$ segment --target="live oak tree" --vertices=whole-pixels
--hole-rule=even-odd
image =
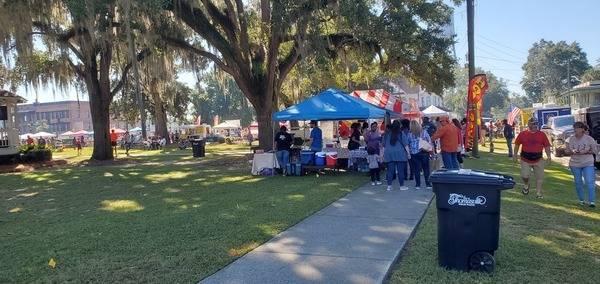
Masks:
[[[527,61],[522,68],[525,72],[524,77],[521,82],[523,88],[526,92],[526,95],[534,102],[543,102],[548,96],[557,96],[568,89],[580,83],[585,71],[590,68],[586,54],[576,41],[568,45],[564,40],[556,43],[542,39],[538,43],[534,43],[532,47],[529,51]]]
[[[453,84],[451,69],[454,61],[449,55],[451,40],[441,36],[441,27],[449,22],[450,8],[440,1],[413,0],[409,1],[393,0],[376,1],[382,5],[373,6],[374,1],[366,0],[290,0],[286,1],[262,0],[247,1],[241,0],[175,0],[169,1],[137,0],[152,8],[158,5],[168,12],[168,16],[162,17],[156,16],[153,20],[154,32],[170,45],[211,60],[218,68],[231,75],[241,90],[256,110],[260,134],[260,147],[267,148],[272,146],[273,113],[277,110],[279,95],[282,85],[294,67],[303,60],[319,55],[334,59],[344,49],[361,49],[367,57],[365,59],[378,62],[383,71],[393,70],[434,92],[441,93],[442,89]],[[180,30],[182,25],[194,32],[185,37],[171,31],[174,27]]]
[[[94,134],[94,147],[91,159],[102,160],[113,159],[113,154],[110,147],[109,132],[109,108],[114,96],[122,88],[124,75],[131,70],[135,62],[143,59],[152,53],[144,44],[133,43],[136,38],[132,32],[143,20],[138,13],[132,13],[131,1],[120,0],[29,0],[27,1],[2,1],[0,12],[0,46],[5,54],[17,54],[25,65],[30,64],[27,70],[36,71],[35,50],[37,46],[43,46],[50,56],[60,60],[54,60],[50,76],[55,84],[65,89],[75,81],[81,82],[86,88],[89,97]],[[48,74],[33,73],[27,75],[28,83],[36,82],[35,76],[44,76]]]

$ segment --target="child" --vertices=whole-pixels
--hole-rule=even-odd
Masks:
[[[371,179],[372,183],[370,184],[375,185],[380,185],[382,184],[380,180],[380,169],[379,167],[380,157],[377,153],[376,149],[373,147],[368,147],[367,150],[368,155],[367,157],[367,161],[369,165]]]

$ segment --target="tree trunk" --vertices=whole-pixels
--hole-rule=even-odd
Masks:
[[[259,130],[259,148],[267,150],[273,149],[274,137],[274,129],[273,112],[270,110],[263,110],[258,108],[260,107],[255,107],[257,115],[257,119]]]
[[[155,129],[155,134],[166,138],[167,143],[170,143],[169,134],[167,127],[167,120],[166,111],[159,94],[153,94],[152,97],[155,106],[154,115],[156,120]]]
[[[90,102],[91,115],[93,123],[94,137],[94,147],[91,159],[94,160],[111,160],[114,158],[110,143],[109,127],[110,125],[110,114],[109,109],[112,99],[110,94],[103,94],[99,85],[99,84],[92,82],[86,82],[88,90]]]

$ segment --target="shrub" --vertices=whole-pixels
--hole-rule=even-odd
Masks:
[[[225,137],[223,137],[219,136],[217,140],[218,143],[225,143]]]
[[[31,162],[40,161],[51,160],[52,158],[52,151],[49,149],[35,149],[27,151],[24,155],[22,159],[26,162]]]

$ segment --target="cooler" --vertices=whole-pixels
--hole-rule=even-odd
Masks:
[[[304,165],[314,165],[314,162],[315,152],[308,150],[302,150],[301,153],[301,164]]]
[[[327,152],[326,157],[326,165],[329,166],[335,166],[337,165],[337,161],[338,157],[337,152]]]
[[[315,165],[318,166],[324,166],[325,164],[325,158],[327,153],[325,152],[316,152],[315,155]]]
[[[288,163],[286,168],[288,177],[289,176],[300,176],[302,172],[301,169],[301,164],[299,163]]]

